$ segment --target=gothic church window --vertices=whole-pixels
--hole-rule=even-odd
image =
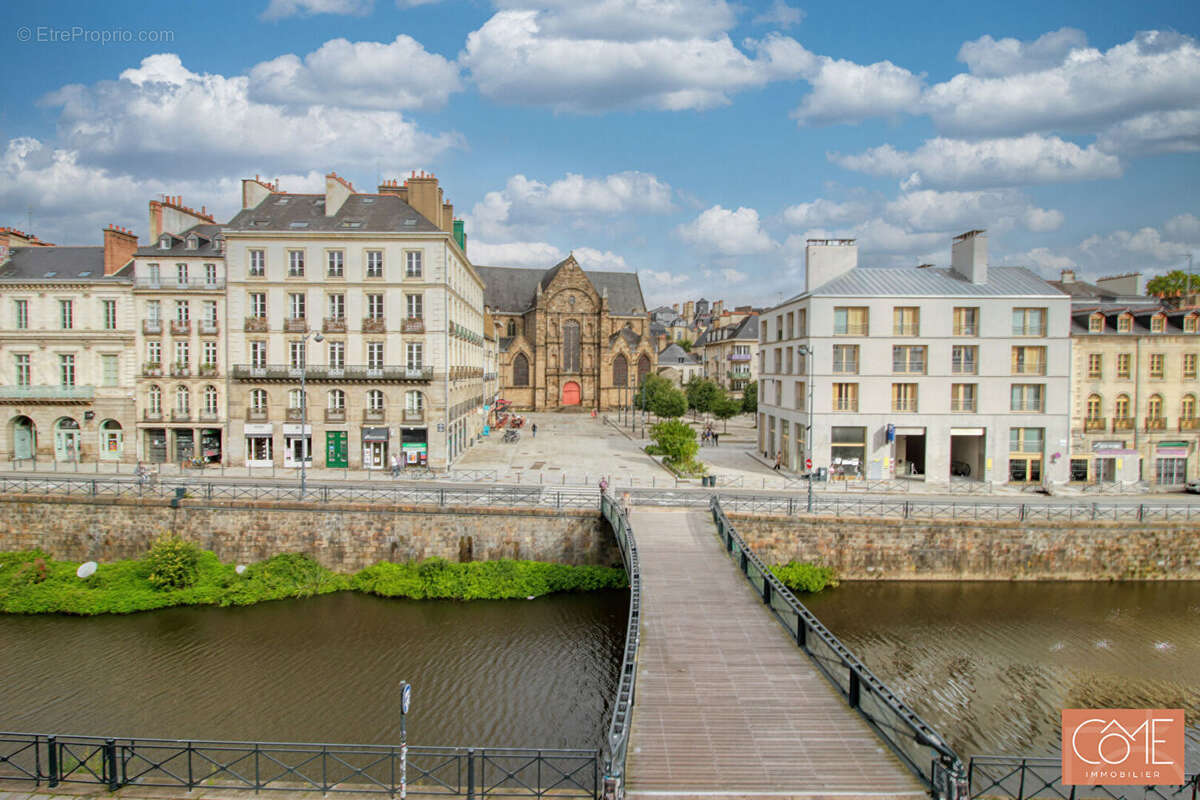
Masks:
[[[527,357],[523,354],[518,354],[513,361],[513,386],[529,386],[529,363]]]
[[[581,349],[579,323],[573,320],[568,320],[562,326],[563,342],[563,372],[579,372]]]

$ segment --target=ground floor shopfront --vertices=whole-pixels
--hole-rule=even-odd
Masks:
[[[385,470],[437,466],[436,460],[431,460],[432,444],[427,426],[352,425],[335,427],[320,425],[292,423],[268,423],[246,423],[241,426],[242,463],[250,468],[279,466],[297,469],[303,462],[306,466],[339,469]],[[240,459],[232,458],[231,463],[236,464]]]
[[[1102,435],[1077,436],[1073,439],[1070,466],[1070,481],[1077,483],[1124,483],[1140,481],[1165,487],[1181,487],[1189,480],[1200,478],[1200,439],[1195,432],[1173,434],[1169,433],[1141,435],[1136,439],[1132,436]]]
[[[813,470],[832,480],[870,480],[901,479],[947,483],[951,478],[1022,484],[1040,484],[1068,480],[1066,419],[1014,416],[999,423],[972,418],[941,419],[926,417],[919,426],[905,421],[837,415],[815,415],[811,447],[808,442],[808,416],[775,414],[763,409],[759,415],[759,450],[767,460],[779,460],[781,468],[800,473],[806,472],[806,459],[811,459]]]
[[[158,426],[151,424],[139,425],[140,442],[139,460],[152,464],[163,463],[187,463],[193,465],[218,465],[223,463],[224,453],[224,431],[222,427]]]
[[[87,405],[24,404],[4,407],[4,418],[0,426],[0,457],[7,461],[38,461],[71,463],[126,462],[136,460],[132,438],[132,403],[98,401]]]

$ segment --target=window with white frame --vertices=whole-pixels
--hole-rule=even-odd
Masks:
[[[190,319],[190,305],[188,301],[184,300],[178,300],[175,302],[176,312],[176,321],[180,323],[187,323]]]
[[[216,387],[211,385],[207,385],[204,390],[204,414],[215,417],[218,413],[218,391]]]
[[[331,250],[327,252],[327,273],[329,277],[343,277],[344,273],[344,250]]]
[[[190,345],[188,341],[175,341],[175,364],[177,368],[183,370],[187,369],[190,363]]]
[[[300,388],[293,388],[289,390],[289,409],[298,410],[305,407],[305,398],[304,394]]]
[[[306,295],[303,293],[289,293],[290,311],[290,318],[294,320],[301,320],[305,319],[306,313]]]
[[[370,390],[367,394],[367,406],[370,411],[382,411],[384,408],[384,393],[380,390]]]
[[[252,249],[248,251],[249,259],[249,266],[248,271],[250,277],[262,277],[265,273],[265,251],[261,249]]]
[[[384,298],[382,294],[370,294],[366,295],[367,303],[368,318],[372,320],[382,320],[384,317]]]
[[[189,281],[189,265],[186,263],[176,263],[176,272],[177,274],[176,281],[179,286],[187,286]]]
[[[212,287],[217,285],[218,278],[217,273],[217,265],[213,263],[204,263],[205,279],[206,286]]]
[[[421,369],[423,366],[423,345],[418,342],[409,342],[406,346],[406,365],[407,369]]]
[[[149,300],[146,305],[147,313],[147,320],[152,323],[157,323],[161,321],[161,304],[159,300]]]
[[[333,389],[328,392],[328,406],[329,410],[336,411],[344,410],[345,406],[345,394],[344,390],[338,389]]]
[[[148,367],[150,364],[157,366],[161,365],[162,346],[160,341],[147,341],[147,357]]]
[[[259,388],[251,391],[250,396],[250,404],[252,409],[256,412],[262,413],[267,411],[268,403],[268,394],[266,390]]]
[[[406,261],[406,277],[413,278],[422,276],[423,269],[422,260],[422,251],[409,251],[405,253]]]
[[[202,305],[202,318],[205,325],[212,327],[217,326],[218,316],[218,308],[217,301],[213,300],[205,300]]]
[[[302,277],[305,273],[305,254],[304,250],[294,249],[288,251],[288,277]]]
[[[343,369],[345,365],[345,341],[330,341],[328,344],[328,366],[332,369]]]
[[[19,387],[27,387],[31,385],[31,367],[29,354],[14,354],[15,370],[15,385]]]
[[[62,387],[74,387],[76,378],[75,363],[75,356],[72,354],[59,354],[60,378],[60,382]]]
[[[73,300],[59,300],[60,310],[60,323],[62,329],[73,329]]]
[[[345,294],[332,294],[328,296],[328,315],[331,320],[345,320]]]
[[[29,324],[28,304],[28,300],[24,299],[15,299],[14,304],[15,327],[18,329],[27,329]]]
[[[148,392],[148,402],[150,414],[154,416],[160,416],[162,412],[162,395],[161,388],[157,385],[150,385]]]
[[[383,251],[379,250],[366,250],[366,278],[383,278]]]
[[[203,343],[203,365],[211,369],[215,369],[217,365],[217,342],[213,341],[207,341]]]
[[[267,341],[255,340],[250,342],[251,367],[255,368],[265,368],[267,365]]]
[[[103,325],[106,330],[115,330],[117,327],[117,301],[112,299],[105,299],[103,302]]]
[[[291,341],[289,344],[289,361],[290,367],[297,369],[301,369],[305,367],[306,361],[306,343],[303,341]]]
[[[373,341],[367,343],[367,354],[368,368],[373,369],[381,369],[384,365],[384,342]]]
[[[190,411],[190,393],[186,385],[179,385],[176,391],[176,411],[181,415],[187,415]]]

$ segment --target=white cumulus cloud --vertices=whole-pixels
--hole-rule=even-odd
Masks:
[[[790,6],[783,0],[773,0],[771,7],[766,11],[754,17],[753,24],[776,25],[784,28],[788,28],[801,22],[805,16],[805,12],[801,9]]]
[[[920,112],[923,86],[923,77],[887,61],[864,65],[846,60],[819,57],[817,71],[804,76],[812,86],[812,90],[792,114],[803,125],[820,125],[857,122],[870,117]]]
[[[999,77],[1043,70],[1059,66],[1072,51],[1086,47],[1087,41],[1086,36],[1081,30],[1065,27],[1058,30],[1046,33],[1032,41],[1023,41],[1013,38],[995,39],[989,35],[964,43],[959,50],[958,59],[967,64],[970,73],[982,77]]]
[[[791,226],[800,228],[833,224],[846,224],[862,219],[870,213],[871,208],[867,203],[852,201],[840,203],[823,198],[819,198],[814,201],[796,204],[785,208],[782,215],[785,223]]]
[[[742,207],[732,211],[717,205],[702,212],[695,220],[678,226],[676,230],[681,239],[699,250],[725,255],[736,255],[764,253],[777,247],[761,226],[758,213],[755,209]]]
[[[580,247],[572,250],[576,260],[583,268],[604,271],[630,271],[630,268],[624,257],[609,250],[603,251],[588,247]]]
[[[298,15],[303,16],[323,14],[362,16],[367,14],[373,9],[373,0],[271,0],[261,16],[265,20],[275,20]]]
[[[997,230],[1020,225],[1031,231],[1050,231],[1062,226],[1063,216],[1059,210],[1037,208],[1023,194],[1013,189],[973,191],[946,191],[920,190],[903,193],[886,205],[885,214],[887,218],[914,230],[927,231],[945,231],[981,228]]]
[[[472,239],[468,242],[468,251],[473,264],[492,266],[542,267],[548,267],[564,259],[564,253],[555,245],[545,242],[511,242],[494,244]]]

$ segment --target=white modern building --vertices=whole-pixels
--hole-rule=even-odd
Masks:
[[[905,478],[945,484],[953,477],[1024,484],[1062,483],[1068,480],[1071,378],[1071,298],[1023,267],[988,267],[986,234],[976,229],[953,239],[951,268],[859,268],[855,240],[809,240],[805,292],[764,313],[760,327],[759,451],[791,470],[804,472],[806,456],[833,478]]]

